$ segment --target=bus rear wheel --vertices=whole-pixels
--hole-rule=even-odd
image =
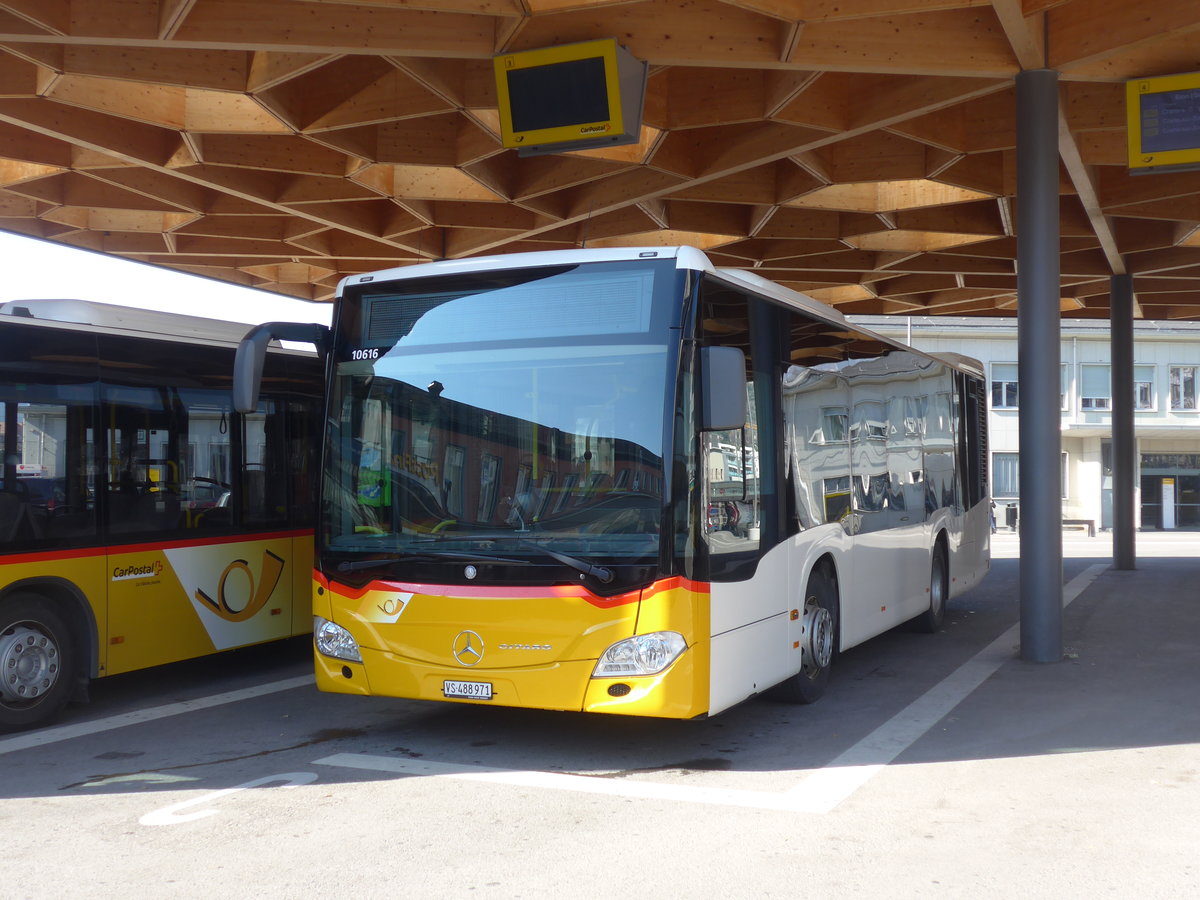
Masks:
[[[924,633],[935,633],[941,629],[944,623],[948,593],[948,571],[945,545],[939,541],[935,546],[932,557],[929,595],[930,599],[929,608],[912,621],[914,630]]]
[[[68,701],[73,667],[73,646],[70,632],[62,619],[50,604],[39,598],[26,595],[18,595],[0,605],[0,731],[11,731],[43,723],[57,714]]]
[[[820,567],[811,574],[805,593],[804,603],[800,612],[803,625],[801,670],[773,688],[770,693],[774,698],[788,703],[807,704],[817,701],[824,693],[829,680],[832,663],[836,653],[838,626],[838,594],[836,582],[826,569]]]

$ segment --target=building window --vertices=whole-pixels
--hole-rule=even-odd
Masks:
[[[477,521],[484,522],[490,520],[496,508],[498,488],[500,477],[501,459],[495,455],[484,453],[481,458],[480,473],[480,487],[477,514]],[[528,515],[530,511],[524,506],[527,496],[525,492],[519,492],[517,502],[521,508],[522,515]],[[528,483],[526,483],[526,492],[528,489]]]
[[[1015,452],[994,452],[992,456],[992,497],[996,499],[1006,498],[1013,499],[1019,497],[1020,482],[1019,477],[1019,454]],[[1068,499],[1068,456],[1066,452],[1061,452],[1060,474],[1062,499]]]
[[[846,407],[829,407],[822,410],[823,427],[822,432],[822,443],[840,443],[847,441],[848,421],[849,415]]]
[[[1111,369],[1108,364],[1083,364],[1081,368],[1080,389],[1080,409],[1086,411],[1110,411],[1112,407]],[[1154,409],[1153,375],[1154,365],[1136,365],[1134,369],[1134,409],[1144,411]]]
[[[854,419],[849,428],[851,441],[856,442],[868,439],[885,440],[887,436],[886,414],[884,404],[878,401],[861,401],[854,406]]]
[[[1200,367],[1196,366],[1170,366],[1170,406],[1173,411],[1185,410],[1190,411],[1197,409],[1197,371]]]
[[[1014,409],[1018,407],[1018,367],[1016,363],[992,363],[992,407],[998,409]]]
[[[1106,365],[1082,365],[1081,370],[1080,407],[1083,411],[1108,411],[1112,409],[1110,367]]]
[[[1155,401],[1153,385],[1154,377],[1154,366],[1148,365],[1134,365],[1134,410],[1153,410],[1155,406]]]
[[[1019,494],[1019,478],[1018,453],[997,452],[993,454],[992,467],[992,496],[996,498],[1016,498]]]
[[[447,445],[444,458],[443,477],[444,505],[447,511],[453,515],[461,517],[464,513],[464,480],[466,452],[464,448],[456,445]]]
[[[1018,363],[993,363],[991,368],[992,380],[992,409],[1018,409]],[[1068,372],[1066,364],[1061,364],[1060,369],[1060,410],[1068,411],[1067,394],[1067,378]]]

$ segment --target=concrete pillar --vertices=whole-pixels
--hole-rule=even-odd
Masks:
[[[1114,565],[1115,569],[1130,570],[1136,569],[1134,511],[1136,460],[1134,418],[1134,361],[1132,276],[1127,273],[1111,276],[1110,285],[1112,427],[1113,503],[1113,545]]]
[[[1020,516],[1020,651],[1023,661],[1056,663],[1062,659],[1062,511],[1060,367],[1060,256],[1058,121],[1058,73],[1052,70],[1026,70],[1017,75],[1017,185]]]

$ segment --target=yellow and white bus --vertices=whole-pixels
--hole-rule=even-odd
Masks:
[[[343,279],[334,316],[313,604],[317,684],[328,692],[682,718],[713,714],[768,689],[785,700],[810,703],[823,694],[836,653],[904,623],[938,631],[949,599],[976,584],[990,567],[984,375],[979,364],[961,357],[930,356],[855,327],[835,310],[749,273],[718,268],[695,248],[656,248],[534,253],[423,264]],[[273,334],[270,324],[249,335],[240,354],[235,403],[253,405],[255,348]]]
[[[47,722],[71,699],[86,699],[88,680],[307,632],[311,628],[310,574],[322,372],[315,354],[275,347],[268,353],[261,402],[245,415],[233,410],[229,383],[235,348],[249,326],[70,300],[29,300],[0,305],[0,426],[4,449],[0,505],[0,731]]]

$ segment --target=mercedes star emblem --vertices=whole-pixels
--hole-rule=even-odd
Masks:
[[[453,655],[460,664],[467,667],[474,666],[481,661],[484,650],[484,645],[480,636],[475,631],[465,630],[456,635],[453,645]]]

